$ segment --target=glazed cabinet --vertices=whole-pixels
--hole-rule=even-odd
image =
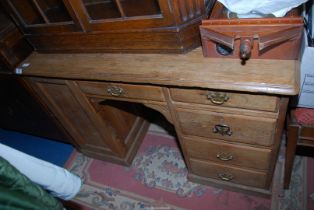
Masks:
[[[36,50],[43,52],[69,51],[96,52],[100,51],[121,52],[131,51],[132,52],[184,52],[200,45],[200,39],[198,29],[201,19],[206,16],[206,12],[211,6],[211,1],[195,0],[182,1],[180,0],[27,0],[23,1],[15,0],[4,0],[3,5],[19,25],[27,38]]]

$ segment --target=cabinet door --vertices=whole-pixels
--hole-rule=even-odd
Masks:
[[[34,90],[48,107],[64,127],[67,132],[73,137],[73,139],[81,151],[97,158],[103,158],[101,157],[110,155],[116,157],[124,157],[126,154],[126,146],[122,139],[115,132],[115,128],[103,122],[96,112],[94,108],[88,103],[86,98],[81,94],[73,81],[69,81],[50,79],[45,79],[29,78],[27,80]]]
[[[102,31],[136,29],[148,29],[169,26],[175,26],[180,24],[183,22],[202,16],[204,13],[204,4],[203,0],[176,1],[170,0],[70,0],[66,1],[74,8],[80,20],[86,30],[95,31]]]
[[[20,79],[14,75],[10,74],[0,74],[0,96],[1,100],[0,107],[0,128],[21,132],[38,136],[56,140],[65,142],[70,144],[70,139],[65,135],[64,130],[61,129],[59,124],[56,121],[45,108],[46,107],[41,106],[33,95],[29,94],[27,90],[28,89]]]
[[[93,31],[102,30],[115,30],[136,29],[157,27],[169,25],[173,25],[174,21],[173,17],[170,10],[170,3],[166,0],[80,0],[80,6],[84,14],[81,18],[89,25],[86,27]],[[70,4],[75,4],[75,1],[70,1],[69,0]],[[76,4],[74,8],[78,8],[78,4]]]
[[[2,2],[3,4],[11,14],[12,17],[18,22],[20,26],[23,30],[25,34],[42,33],[40,34],[46,33],[48,34],[55,33],[77,31],[81,30],[80,24],[76,20],[75,14],[71,7],[62,0],[7,0]]]

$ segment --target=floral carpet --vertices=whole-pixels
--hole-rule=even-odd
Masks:
[[[187,170],[174,137],[158,133],[148,133],[145,138],[135,158],[131,167],[125,167],[110,163],[89,158],[77,152],[74,152],[66,165],[69,170],[82,178],[84,182],[83,186],[80,192],[73,200],[83,210],[164,210],[176,209],[197,210],[265,210],[269,209],[292,210],[307,209],[306,180],[306,163],[305,158],[298,158],[296,162],[297,166],[293,176],[290,191],[282,191],[282,176],[283,158],[279,156],[273,187],[273,194],[272,198],[264,198],[220,189],[193,183],[187,180]]]

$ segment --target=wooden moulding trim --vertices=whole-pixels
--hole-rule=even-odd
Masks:
[[[34,74],[25,72],[24,76],[47,77],[51,78],[74,79],[85,80],[106,81],[138,83],[167,86],[188,87],[205,88],[221,90],[229,91],[231,90],[236,91],[256,93],[267,94],[290,95],[297,95],[299,92],[299,88],[296,84],[294,87],[287,85],[286,86],[268,85],[257,83],[226,83],[215,82],[199,81],[176,81],[156,78],[130,78],[129,76],[117,75],[117,76],[110,74],[102,74],[101,77],[96,78],[95,76],[91,75],[73,75],[63,74],[57,75],[53,72],[49,73],[45,72],[37,72]]]

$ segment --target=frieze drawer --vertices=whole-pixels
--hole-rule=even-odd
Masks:
[[[276,119],[232,114],[204,111],[199,110],[197,111],[189,110],[178,108],[176,110],[180,128],[183,134],[210,138],[215,139],[220,139],[232,142],[239,142],[256,145],[271,146],[274,142],[274,136],[276,125]]]
[[[190,162],[192,173],[204,177],[232,183],[241,184],[248,186],[256,187],[261,188],[268,188],[267,183],[267,173],[263,172],[234,167],[223,165],[212,162],[207,162],[199,160],[194,159],[190,159]]]
[[[219,141],[212,140],[212,141],[195,138],[192,139],[188,138],[184,138],[184,146],[187,152],[188,157],[208,161],[213,161],[221,164],[232,165],[249,168],[264,170],[268,170],[270,166],[271,157],[272,151],[269,149],[264,149],[242,145],[223,143]]]
[[[277,111],[279,101],[278,97],[273,96],[259,95],[249,94],[245,94],[230,92],[226,92],[216,91],[201,89],[187,89],[171,88],[171,96],[174,101],[180,102],[200,104],[210,105],[214,105],[226,107],[230,107],[248,109],[275,112]]]
[[[79,81],[77,82],[83,92],[89,94],[98,95],[117,98],[139,99],[144,100],[149,100],[160,101],[164,102],[165,100],[161,87],[145,85],[137,85],[118,83],[96,82],[83,81]]]

